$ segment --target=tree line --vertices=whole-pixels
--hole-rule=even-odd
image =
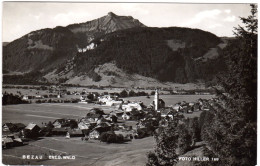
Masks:
[[[257,38],[258,20],[256,15],[257,11],[257,6],[251,3],[251,15],[245,18],[240,17],[244,25],[234,29],[236,39],[228,45],[224,51],[224,55],[228,63],[228,74],[218,75],[218,80],[219,86],[214,87],[218,96],[217,100],[210,104],[210,110],[201,114],[199,121],[200,138],[198,132],[189,133],[189,129],[176,118],[168,122],[168,126],[163,128],[155,137],[156,145],[154,152],[149,152],[148,157],[147,166],[162,166],[175,165],[178,161],[178,155],[188,150],[192,139],[189,137],[199,138],[205,142],[206,146],[204,145],[203,156],[219,158],[217,162],[208,161],[191,163],[196,166],[206,166],[221,165],[225,166],[234,165],[256,165],[257,143]],[[198,124],[192,124],[194,129]],[[181,153],[176,153],[179,147]],[[223,93],[218,90],[220,86]]]

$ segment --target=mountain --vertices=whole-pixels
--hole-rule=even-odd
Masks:
[[[58,65],[64,63],[64,61],[73,56],[77,51],[75,39],[72,32],[66,28],[62,27],[57,27],[53,29],[44,29],[32,32],[8,44],[3,50],[3,70],[11,72],[24,72],[26,73],[39,70],[43,72],[54,68]]]
[[[9,44],[9,42],[2,42],[2,45],[5,46]]]
[[[119,16],[111,12],[110,11],[107,15],[97,19],[91,21],[85,22],[87,23],[73,24],[66,27],[73,32],[78,39],[80,46],[80,47],[84,46],[88,43],[95,38],[115,31],[137,27],[145,27],[139,20],[135,19],[131,16]]]
[[[6,46],[3,50],[3,65],[4,71],[15,72],[13,71],[26,72],[26,73],[38,70],[45,72],[57,67],[59,65],[64,63],[68,59],[72,58],[77,52],[77,48],[85,47],[88,43],[96,37],[118,30],[136,27],[143,27],[144,25],[137,20],[129,16],[118,16],[111,12],[105,16],[89,22],[78,24],[73,24],[66,27],[57,27],[53,29],[44,29],[32,32],[12,42]]]
[[[199,80],[210,80],[219,72],[225,70],[225,65],[221,57],[221,50],[225,47],[226,43],[215,35],[198,29],[182,28],[177,27],[164,28],[139,27],[117,31],[105,35],[92,41],[90,45],[94,46],[90,49],[86,49],[77,53],[73,60],[66,63],[50,75],[44,77],[48,79],[59,77],[64,78],[65,83],[84,84],[94,84],[93,81],[104,86],[118,82],[124,82],[122,78],[126,76],[132,79],[127,79],[128,81],[133,80],[137,81],[142,76],[149,78],[154,78],[159,81],[164,82],[175,82],[182,83],[195,82]],[[100,70],[100,67],[109,65],[113,64],[111,69],[107,68],[107,72]],[[125,72],[124,76],[120,75],[121,72]],[[119,69],[123,71],[118,72]]]
[[[227,44],[227,40],[222,39],[211,33],[196,29],[175,27],[161,28],[147,27],[131,16],[118,16],[110,11],[106,16],[90,21],[84,23],[68,25],[67,27],[57,27],[53,29],[44,29],[32,32],[8,44],[3,50],[3,71],[9,74],[4,76],[4,83],[34,83],[41,82],[73,84],[106,86],[110,85],[123,86],[136,86],[140,85],[144,86],[155,85],[169,85],[173,82],[178,83],[185,83],[212,80],[216,74],[226,69],[222,55],[222,51]],[[27,73],[21,76],[11,76],[15,72]]]

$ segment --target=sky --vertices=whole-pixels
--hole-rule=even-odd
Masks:
[[[65,2],[67,3],[58,2],[60,3],[44,2],[3,2],[2,15],[2,41],[6,42],[10,42],[23,36],[33,31],[45,28],[53,28],[57,26],[66,26],[73,23],[78,23],[85,22],[107,15],[108,12],[112,12],[118,15],[132,16],[147,26],[152,27],[173,27],[171,26],[196,28],[211,32],[221,37],[226,36],[230,37],[233,36],[233,29],[242,23],[238,16],[247,17],[250,13],[250,8],[249,4],[197,4],[165,3],[71,3]]]

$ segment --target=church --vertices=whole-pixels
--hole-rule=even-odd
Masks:
[[[155,111],[159,111],[160,108],[164,108],[165,106],[165,102],[161,99],[159,98],[159,94],[157,89],[156,88],[154,99],[152,103],[151,104]]]

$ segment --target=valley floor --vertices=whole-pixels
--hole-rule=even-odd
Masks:
[[[80,137],[76,137],[68,139],[64,137],[44,137],[34,141],[30,141],[28,145],[20,146],[2,150],[3,159],[3,163],[9,165],[85,165],[108,166],[118,166],[116,165],[132,166],[145,165],[147,160],[146,153],[154,149],[155,142],[153,137],[148,137],[141,139],[133,139],[132,141],[121,144],[109,144],[101,142],[97,140],[82,141]],[[59,118],[68,118],[79,119],[86,116],[90,109],[95,107],[103,109],[105,113],[109,113],[112,110],[118,109],[116,107],[112,107],[92,104],[74,103],[44,103],[40,104],[23,104],[2,106],[2,124],[9,122],[14,123],[22,123],[26,125],[31,122],[33,122],[42,127],[44,124]],[[179,101],[195,101],[200,98],[212,98],[212,95],[183,95],[181,96],[171,95],[160,96],[165,100],[166,104],[173,104]],[[76,159],[48,159],[49,156],[63,155],[73,155]],[[41,160],[29,159],[22,159],[23,155],[42,155],[45,157]],[[130,100],[144,101],[144,104],[149,104],[152,99],[148,99],[145,97],[138,97],[136,98],[126,98]],[[192,114],[185,114],[184,116],[189,117],[200,116],[200,112],[195,112]],[[124,121],[125,124],[132,125],[136,124],[136,121]]]

